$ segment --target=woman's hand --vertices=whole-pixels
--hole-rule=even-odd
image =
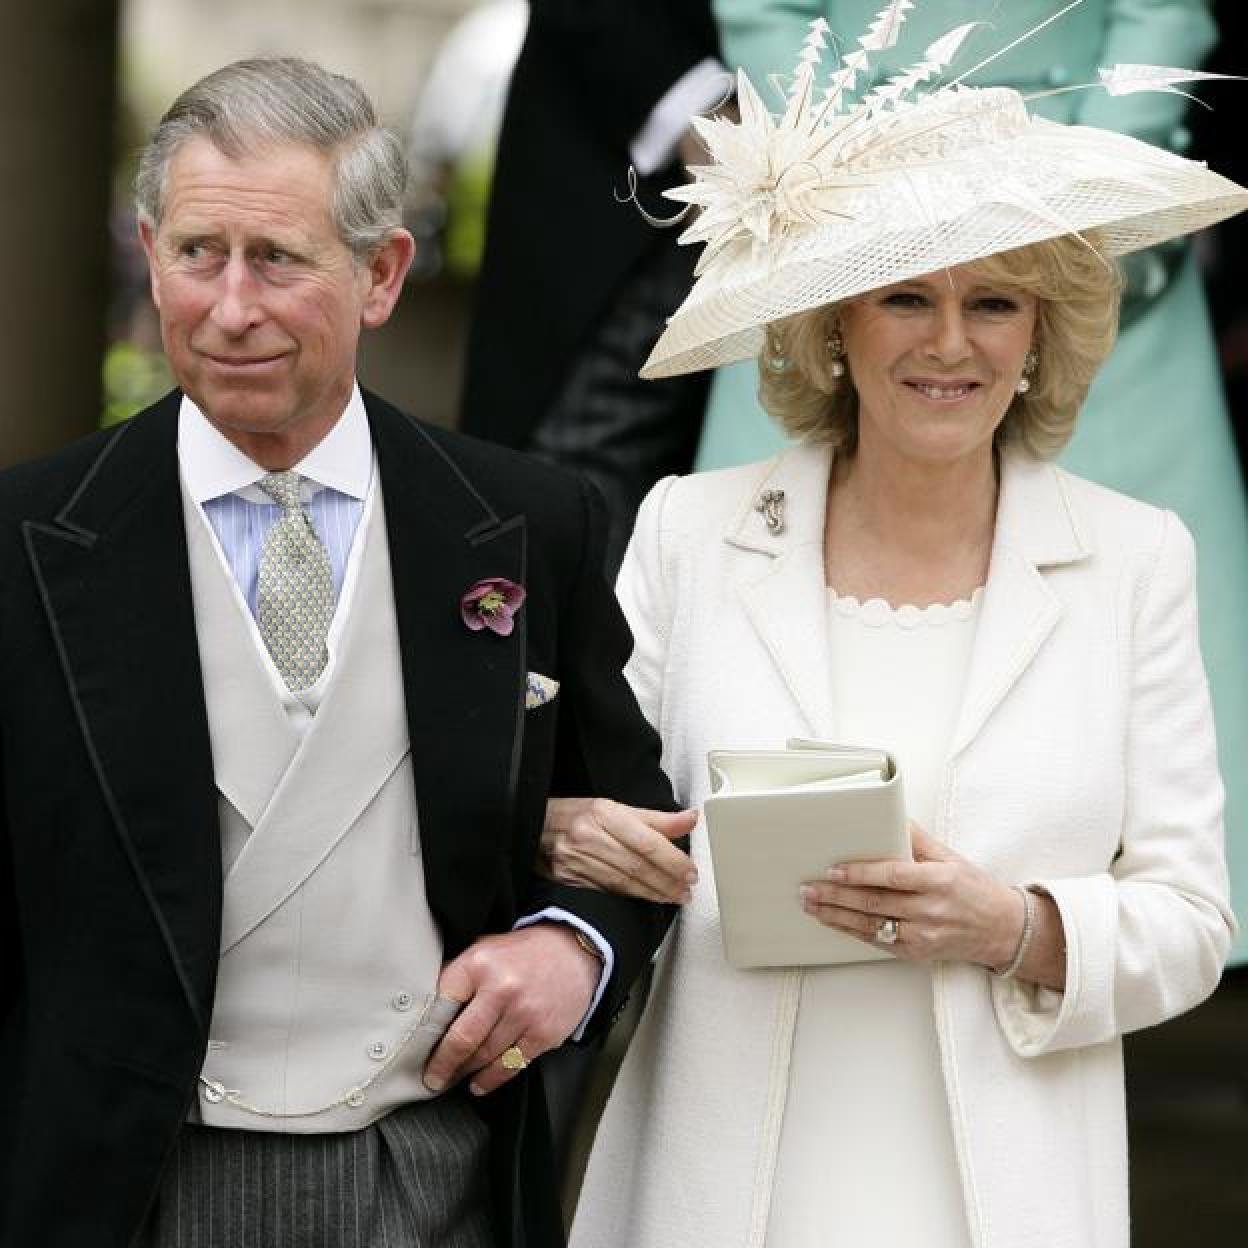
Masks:
[[[880,925],[886,919],[897,920],[897,940],[886,947],[896,956],[908,960],[953,960],[977,963],[998,969],[1007,966],[1017,949],[1023,926],[1024,902],[1016,889],[1001,882],[910,823],[914,862],[895,860],[843,864],[829,869],[824,879],[803,885],[799,893],[804,910],[826,925],[851,934],[870,944],[877,944]]]
[[[631,807],[603,798],[549,798],[539,853],[539,870],[554,880],[657,902],[683,903],[688,901],[698,873],[690,857],[670,842],[689,835],[697,821],[696,809],[670,813]]]

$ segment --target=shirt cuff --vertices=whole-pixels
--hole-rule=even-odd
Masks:
[[[604,993],[614,967],[614,954],[611,947],[596,929],[579,917],[559,907],[550,906],[534,914],[521,917],[513,924],[513,931],[541,922],[553,922],[567,924],[582,932],[592,943],[602,957],[602,969],[597,987],[589,1005],[581,1021],[569,1037],[574,1041],[580,1040]]]
[[[672,159],[692,117],[708,111],[724,101],[733,91],[733,79],[724,66],[714,58],[706,58],[691,68],[674,83],[655,105],[642,128],[633,138],[629,150],[631,161],[638,174],[646,177],[665,167]]]

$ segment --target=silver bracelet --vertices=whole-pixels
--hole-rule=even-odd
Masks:
[[[1028,952],[1033,938],[1035,927],[1035,900],[1033,895],[1028,889],[1015,885],[1015,889],[1022,897],[1024,904],[1024,913],[1022,930],[1013,956],[1005,967],[992,973],[1000,978],[1009,979],[1016,975]]]

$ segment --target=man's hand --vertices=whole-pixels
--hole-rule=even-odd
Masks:
[[[571,925],[541,921],[513,932],[483,937],[442,968],[437,990],[443,995],[464,1002],[463,1009],[431,1055],[424,1071],[424,1083],[437,1092],[456,1080],[471,1076],[470,1090],[478,1096],[492,1091],[517,1073],[502,1066],[501,1055],[515,1045],[528,1062],[562,1043],[580,1024],[597,988],[603,964],[578,943]]]
[[[539,870],[560,882],[630,896],[653,902],[688,903],[698,873],[690,857],[670,842],[690,834],[697,820],[696,809],[670,813],[627,806],[604,798],[549,798],[541,839]]]

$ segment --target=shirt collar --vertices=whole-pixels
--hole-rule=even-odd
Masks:
[[[207,418],[188,396],[183,395],[179,412],[178,453],[180,471],[188,492],[197,504],[243,490],[259,481],[267,473],[224,436]],[[373,454],[367,415],[357,383],[342,415],[326,436],[292,469],[319,487],[328,487],[362,501],[367,497],[372,474]]]

